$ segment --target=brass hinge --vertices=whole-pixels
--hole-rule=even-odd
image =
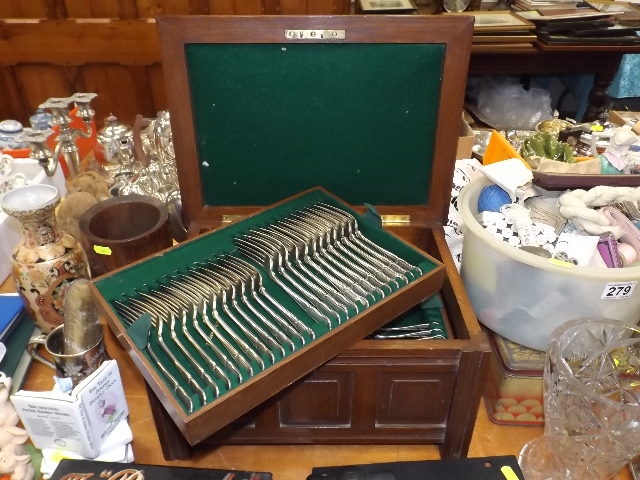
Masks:
[[[242,215],[223,215],[222,218],[222,224],[228,224],[233,223],[245,217]]]
[[[408,225],[411,219],[409,215],[381,215],[381,218],[383,226],[387,226]]]

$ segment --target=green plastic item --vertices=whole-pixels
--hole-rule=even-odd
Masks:
[[[547,157],[558,161],[561,151],[560,145],[558,141],[554,136],[547,132],[543,133],[545,149]]]
[[[544,141],[543,137],[539,134],[535,134],[535,135],[529,138],[529,144],[535,155],[543,157],[546,156]]]
[[[564,161],[567,163],[576,163],[576,161],[573,155],[573,150],[570,145],[564,143],[563,148],[564,157]]]
[[[541,134],[537,133],[532,136],[525,139],[521,147],[520,152],[524,159],[528,159],[533,156],[537,156],[568,163],[575,163],[572,148],[564,142],[559,142],[551,133],[545,132]]]

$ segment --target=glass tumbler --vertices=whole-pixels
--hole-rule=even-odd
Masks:
[[[555,330],[550,339],[543,378],[544,384],[545,432],[543,436],[526,444],[520,454],[519,463],[527,480],[575,480],[608,479],[620,471],[623,466],[640,453],[640,329],[609,319],[579,319],[566,323]]]

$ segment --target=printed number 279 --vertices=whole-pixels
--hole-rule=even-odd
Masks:
[[[603,293],[600,299],[622,299],[629,298],[633,292],[635,288],[637,282],[632,282],[609,283],[607,284]]]

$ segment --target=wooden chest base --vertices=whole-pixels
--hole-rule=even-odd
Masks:
[[[452,340],[363,340],[202,442],[197,446],[229,444],[439,444],[442,457],[462,457],[467,455],[479,403],[484,386],[490,350],[486,335],[479,328],[446,245],[442,231],[404,227],[393,230],[445,263],[448,277],[441,292]],[[151,406],[166,460],[185,460],[190,457],[192,449],[149,388]]]

